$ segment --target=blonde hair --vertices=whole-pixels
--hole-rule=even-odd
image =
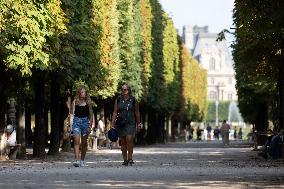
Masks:
[[[84,88],[86,95],[84,99],[86,103],[86,104],[90,106],[91,104],[91,99],[88,91],[86,87],[82,85],[80,87],[79,85],[76,91],[76,94],[74,99],[75,103],[75,105],[78,105],[79,103],[80,98],[80,94],[81,90],[83,90]]]

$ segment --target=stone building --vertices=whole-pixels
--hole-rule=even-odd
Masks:
[[[226,41],[216,41],[217,37],[217,33],[209,33],[208,26],[201,27],[195,26],[184,26],[182,35],[183,41],[195,59],[197,59],[203,68],[207,70],[208,75],[207,82],[207,88],[208,100],[217,100],[217,98],[221,101],[237,101],[237,94],[235,86],[236,82],[235,77],[235,73],[233,67],[233,61],[231,53],[227,46]]]

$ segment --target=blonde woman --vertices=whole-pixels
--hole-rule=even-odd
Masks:
[[[75,159],[72,164],[76,167],[84,167],[88,166],[84,161],[87,150],[87,139],[90,132],[91,132],[93,120],[93,113],[91,104],[91,100],[88,92],[84,86],[79,86],[76,92],[76,95],[71,107],[71,114],[73,114],[73,119],[72,130],[74,137],[74,151]],[[81,142],[81,156],[79,159],[80,147],[80,140]]]

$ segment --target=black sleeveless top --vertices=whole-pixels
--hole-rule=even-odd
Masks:
[[[80,118],[88,117],[89,115],[89,107],[88,105],[82,106],[76,105],[75,108],[74,116]]]
[[[135,98],[132,96],[129,97],[129,99],[125,100],[123,96],[119,96],[117,99],[117,103],[118,113],[126,120],[128,124],[132,124],[135,125]]]

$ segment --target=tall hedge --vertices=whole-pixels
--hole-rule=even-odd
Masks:
[[[142,69],[141,56],[141,37],[142,33],[140,31],[142,22],[141,21],[141,15],[137,14],[141,11],[137,10],[140,8],[140,1],[124,0],[118,0],[119,24],[119,38],[120,56],[121,70],[122,76],[121,83],[126,82],[131,85],[134,95],[138,99],[140,99],[142,95],[142,90],[141,73]]]

